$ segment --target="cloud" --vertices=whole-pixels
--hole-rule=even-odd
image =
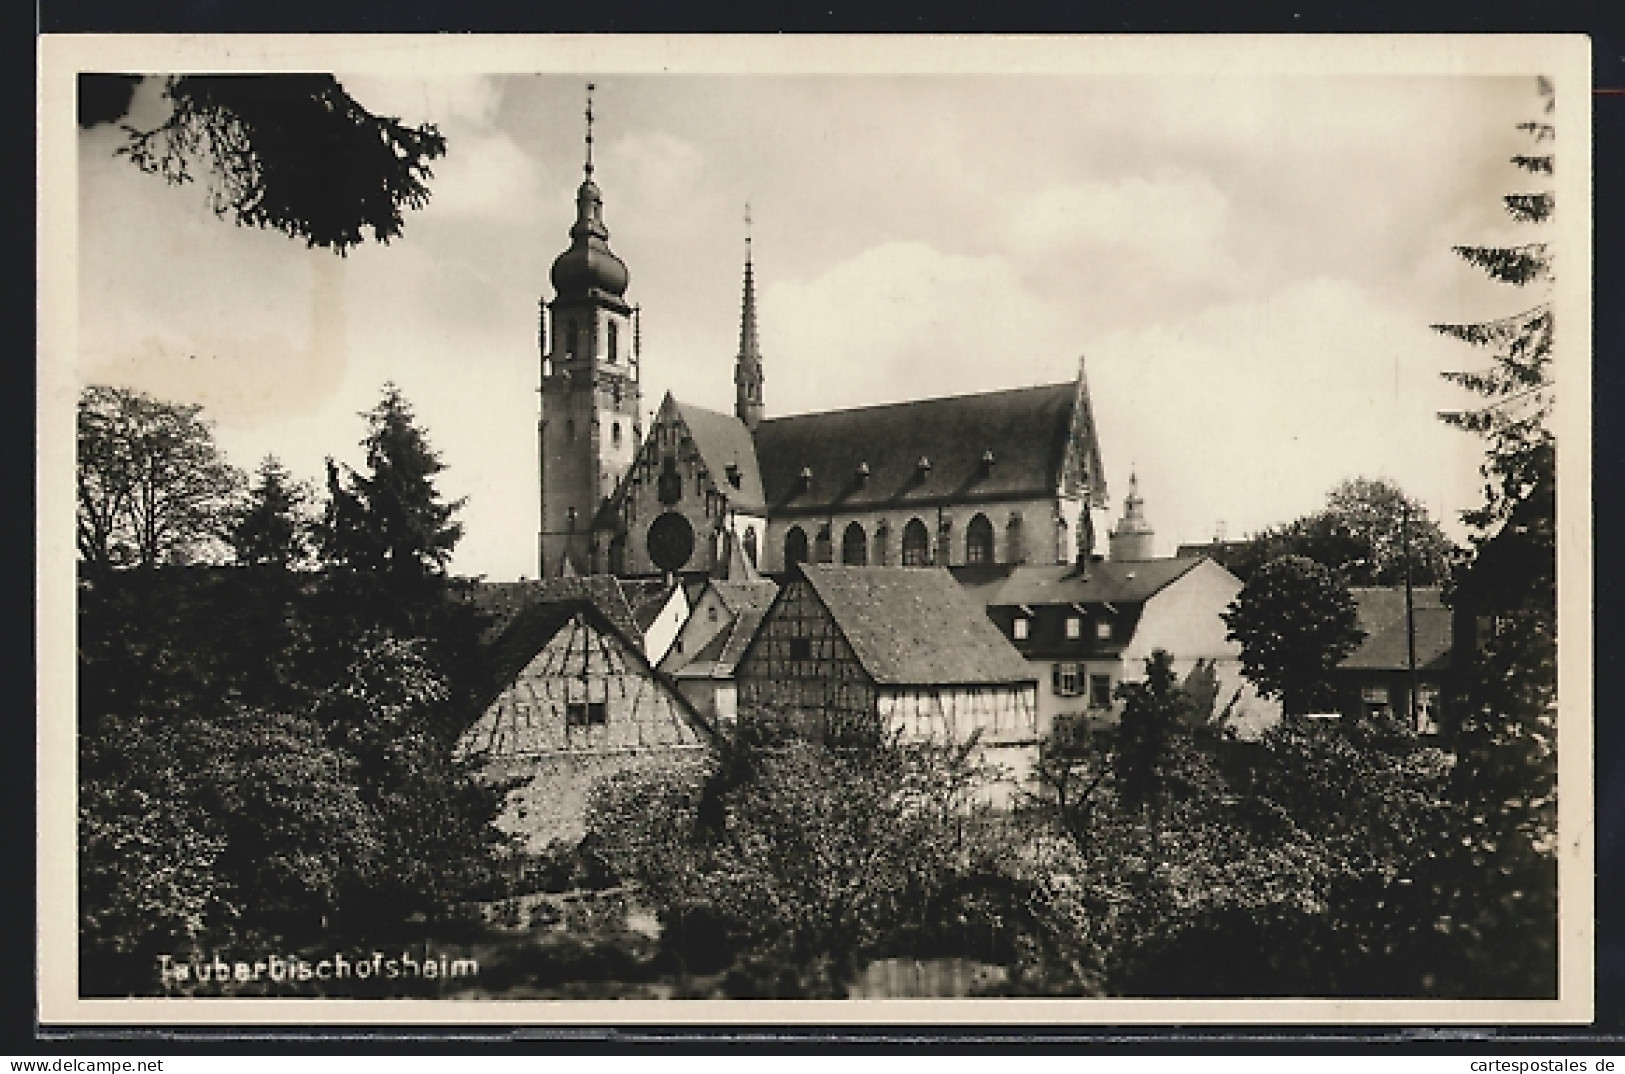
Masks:
[[[1152,285],[1229,279],[1239,271],[1236,263],[1224,247],[1230,217],[1228,199],[1206,176],[1164,168],[1150,176],[1130,175],[1114,180],[1050,187],[1016,203],[1009,233],[1017,248],[1036,261],[1081,257],[1110,259],[1118,272],[1150,273]]]
[[[1102,336],[1089,351],[1091,391],[1114,493],[1121,495],[1130,466],[1139,469],[1150,512],[1167,540],[1206,540],[1221,519],[1234,537],[1317,509],[1334,483],[1353,476],[1389,476],[1427,503],[1434,516],[1449,520],[1472,497],[1479,444],[1437,422],[1435,414],[1451,397],[1435,374],[1460,356],[1402,309],[1389,306],[1370,292],[1346,281],[1321,278],[1294,284],[1263,298],[1216,304],[1175,322]]]
[[[478,128],[488,127],[495,121],[502,96],[502,85],[498,79],[490,76],[438,76],[422,78],[396,76],[348,74],[338,76],[338,80],[349,94],[375,115],[394,116],[409,124],[434,123],[444,132],[450,124],[459,123]]]
[[[1067,320],[1056,308],[1032,295],[1004,256],[951,254],[918,242],[894,242],[872,247],[808,282],[778,282],[764,288],[761,298],[761,327],[764,349],[770,349],[767,384],[774,398],[794,401],[795,410],[810,410],[1007,387],[1067,378],[1075,367],[1077,347],[1066,342]]]
[[[505,132],[460,131],[448,131],[447,155],[431,165],[435,176],[428,182],[432,195],[423,215],[426,220],[479,218],[524,224],[539,220],[542,198],[536,161]]]

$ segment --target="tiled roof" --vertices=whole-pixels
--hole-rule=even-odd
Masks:
[[[1052,495],[1060,483],[1065,457],[1072,439],[1077,383],[1069,383],[773,418],[760,423],[754,440],[769,513],[781,515],[1008,497]],[[1090,482],[1102,504],[1105,490],[1092,428],[1084,414],[1080,433],[1089,440],[1089,453],[1096,466]],[[992,451],[992,467],[984,465],[983,455]],[[917,464],[923,458],[930,463],[923,475]],[[802,483],[803,469],[811,470],[810,483]],[[860,467],[867,465],[868,477],[859,479]]]
[[[700,678],[731,678],[738,661],[764,619],[766,608],[742,610],[686,664],[672,674],[677,678],[689,679]]]
[[[630,658],[652,679],[660,678],[646,658],[638,635],[630,635],[607,617],[596,602],[580,599],[533,602],[518,613],[489,648],[480,669],[478,684],[473,696],[472,717],[478,719],[563,627],[579,615],[596,630],[615,639],[630,654]],[[686,699],[676,696],[674,700],[697,726],[704,727],[704,723]]]
[[[755,581],[742,582],[726,580],[716,580],[711,583],[726,610],[736,615],[743,610],[765,611],[771,604],[778,591],[778,585],[770,579],[760,579]]]
[[[610,574],[508,582],[481,581],[473,585],[470,596],[474,606],[492,617],[481,636],[482,643],[488,643],[497,638],[523,609],[537,603],[584,600],[594,603],[617,628],[630,636],[641,637],[641,633],[618,580]]]
[[[822,564],[801,564],[800,571],[835,620],[861,665],[877,683],[891,685],[956,685],[1034,682],[1030,667],[945,569],[914,567],[851,567]]]
[[[1405,612],[1405,595],[1403,587],[1355,587],[1350,590],[1357,603],[1359,627],[1367,633],[1362,643],[1338,667],[1349,670],[1407,670],[1409,666],[1409,640]],[[1453,635],[1451,611],[1443,605],[1438,587],[1414,587],[1413,598],[1417,668],[1424,670],[1442,670],[1449,667]]]
[[[655,622],[668,603],[678,583],[656,578],[620,579],[623,593],[637,627],[639,638]]]
[[[686,426],[714,484],[728,496],[735,507],[749,511],[761,511],[765,502],[756,449],[749,429],[735,416],[676,401],[677,412]],[[737,465],[740,472],[740,485],[736,488],[731,485],[727,475],[728,465]]]
[[[1073,564],[1056,564],[962,568],[951,569],[970,595],[983,606],[1108,603],[1119,604],[1141,603],[1201,564],[1201,557],[1114,562],[1107,560],[1091,563],[1084,577]]]

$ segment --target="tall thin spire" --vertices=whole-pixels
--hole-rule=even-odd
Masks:
[[[589,179],[592,175],[594,170],[593,159],[593,135],[592,131],[594,118],[592,107],[592,94],[595,89],[594,83],[589,82],[586,87],[587,91],[585,115],[586,122],[585,145],[585,158],[584,173]]]
[[[753,221],[748,201],[745,208],[745,261],[739,350],[736,361],[736,416],[752,431],[759,425],[763,415],[763,370],[757,328],[754,291],[751,226]]]

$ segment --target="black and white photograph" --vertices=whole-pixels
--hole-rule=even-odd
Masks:
[[[566,1021],[1581,1022],[1592,1014],[1589,52],[1584,37],[1020,38],[247,38],[46,38],[41,51],[39,518],[41,1010],[64,1022]]]

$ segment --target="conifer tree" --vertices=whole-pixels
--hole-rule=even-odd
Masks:
[[[1556,986],[1556,440],[1547,423],[1555,401],[1551,371],[1554,331],[1550,293],[1554,256],[1548,242],[1507,246],[1457,246],[1457,253],[1501,284],[1542,290],[1541,298],[1511,316],[1479,323],[1435,325],[1439,332],[1492,352],[1488,367],[1444,375],[1481,399],[1475,406],[1442,415],[1443,421],[1485,438],[1484,504],[1462,516],[1474,529],[1471,553],[1449,597],[1457,613],[1457,681],[1447,709],[1456,759],[1448,787],[1457,818],[1441,852],[1433,887],[1439,899],[1440,932],[1455,945],[1439,990],[1452,995],[1553,996]],[[1532,150],[1510,159],[1535,177],[1554,174],[1553,84],[1543,77],[1538,83],[1543,118],[1517,125],[1532,139]],[[1506,194],[1504,204],[1513,221],[1532,226],[1547,222],[1554,209],[1551,191]]]
[[[275,455],[267,455],[261,462],[246,505],[231,533],[231,541],[237,562],[246,566],[267,566],[289,569],[303,566],[310,556],[310,520],[306,514],[310,496],[308,488],[294,480]]]

